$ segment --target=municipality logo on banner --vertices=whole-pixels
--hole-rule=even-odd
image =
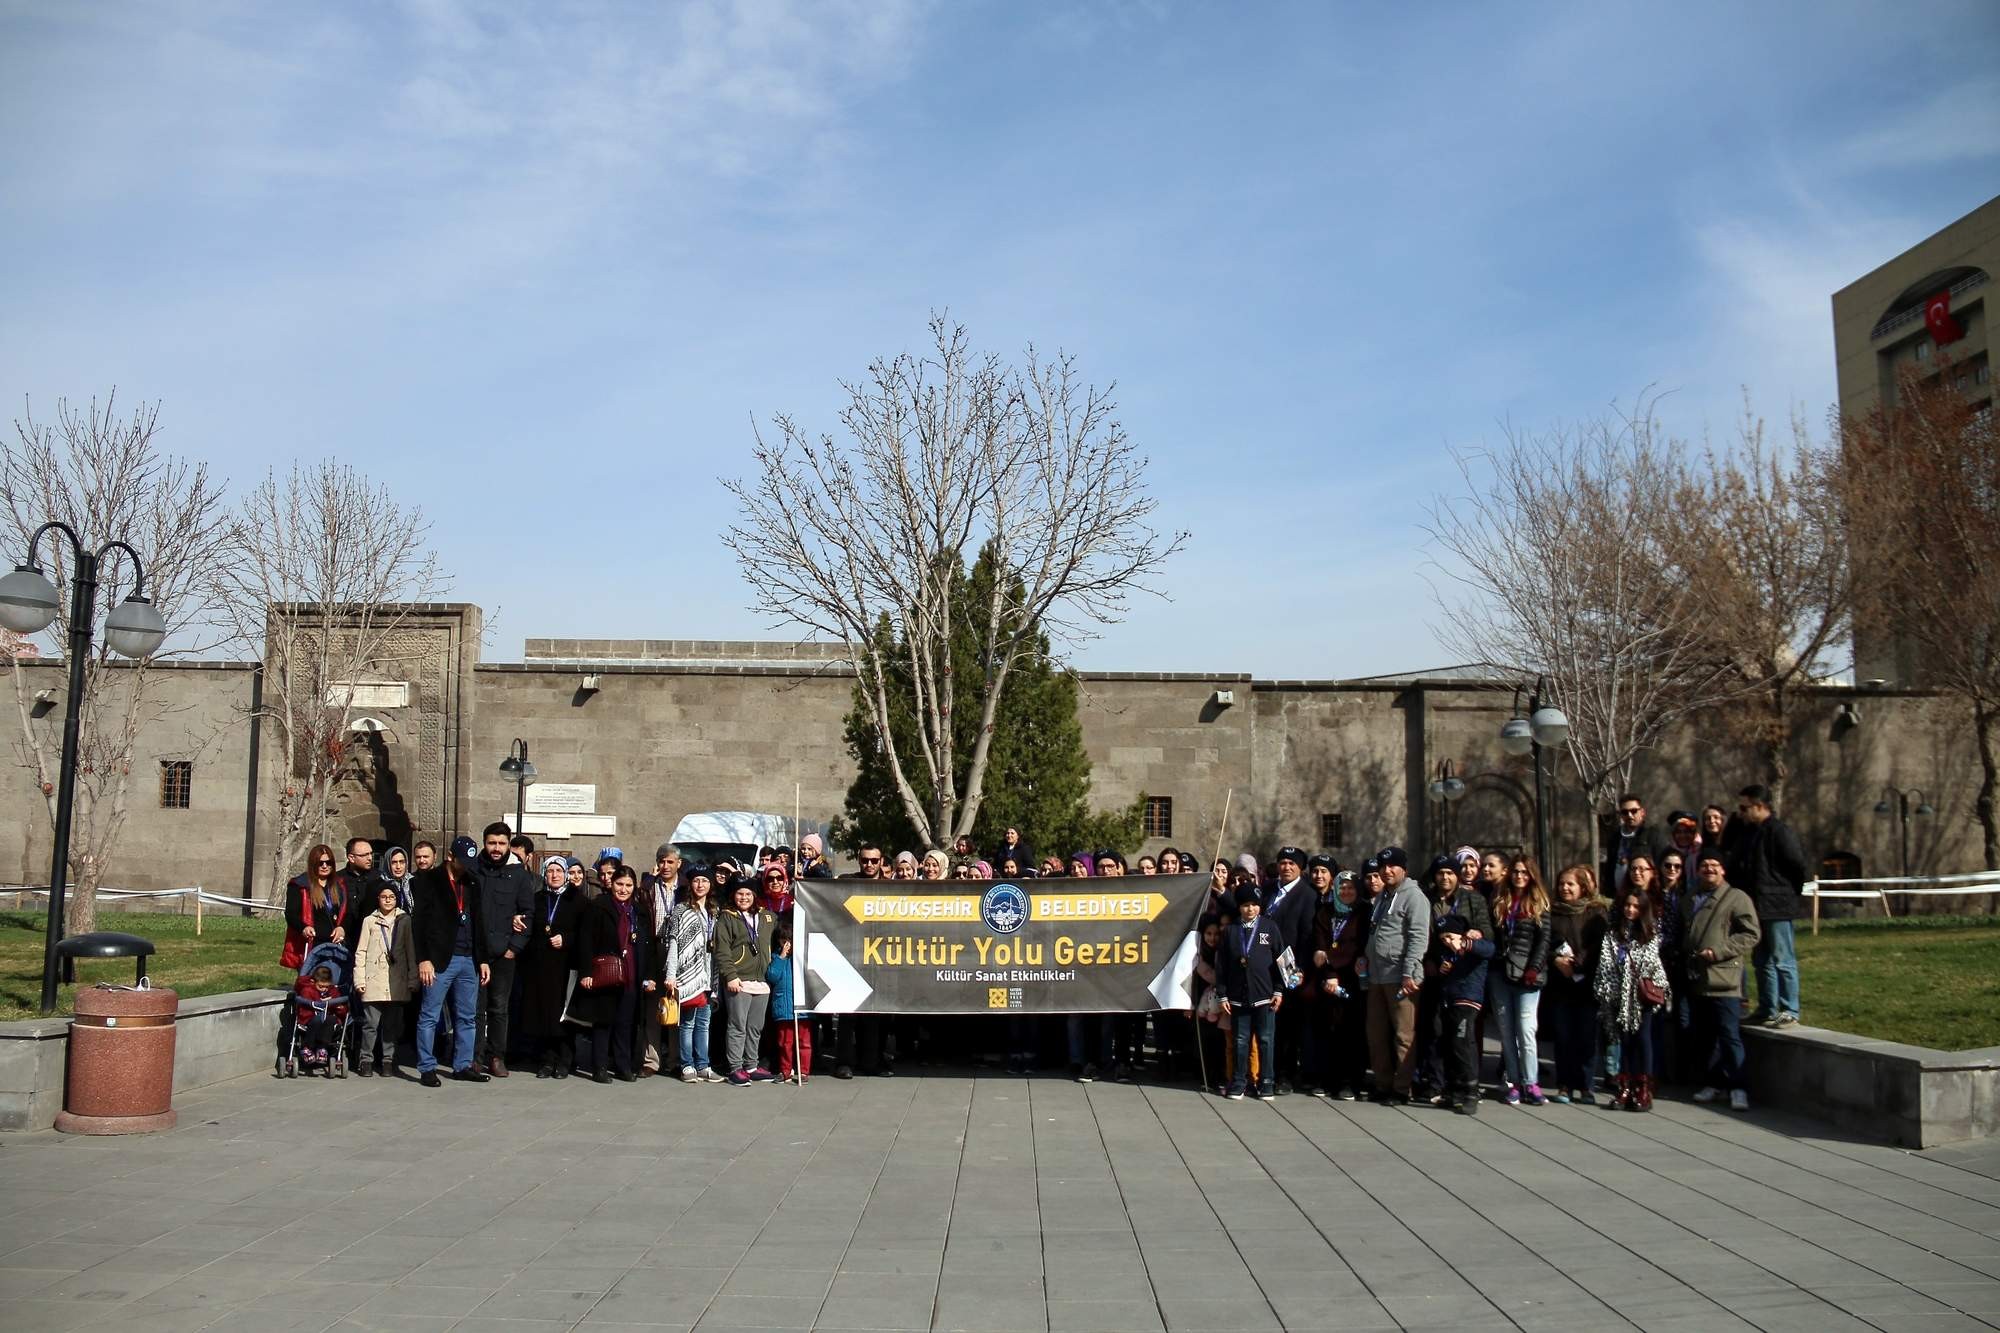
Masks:
[[[1205,875],[994,883],[808,880],[795,883],[794,938],[805,942],[801,961],[806,1007],[817,1013],[1132,1012],[1188,1008],[1198,918],[1208,892]]]
[[[987,890],[981,901],[981,916],[988,928],[997,934],[1010,935],[1020,930],[1029,918],[1030,902],[1028,896],[1018,887],[1009,883],[1001,883]]]

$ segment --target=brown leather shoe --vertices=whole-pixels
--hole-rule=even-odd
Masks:
[[[497,1056],[490,1060],[489,1071],[493,1078],[508,1078],[508,1071],[502,1059]]]

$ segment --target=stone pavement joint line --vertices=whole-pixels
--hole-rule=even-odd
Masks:
[[[1857,1142],[1807,1121],[1761,1111],[1744,1116],[1669,1099],[1648,1117],[1580,1107],[1487,1108],[1475,1121],[1431,1110],[1292,1098],[1229,1103],[1187,1089],[911,1070],[917,1076],[740,1089],[657,1080],[607,1086],[522,1079],[425,1091],[409,1081],[239,1079],[182,1097],[176,1131],[131,1139],[0,1135],[0,1327],[30,1330],[610,1330],[651,1333],[752,1329],[1004,1333],[1173,1333],[1233,1330],[1631,1329],[1779,1333],[2000,1329],[2000,1144],[1964,1144],[1917,1154]]]

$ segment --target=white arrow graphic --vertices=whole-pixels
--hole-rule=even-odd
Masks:
[[[1189,1010],[1192,1004],[1191,985],[1192,970],[1197,948],[1197,938],[1194,932],[1188,932],[1173,955],[1148,986],[1149,992],[1163,1009]]]
[[[810,1008],[816,1013],[855,1013],[872,992],[872,988],[825,934],[811,932],[807,937],[806,970],[817,977],[826,990],[826,994]]]

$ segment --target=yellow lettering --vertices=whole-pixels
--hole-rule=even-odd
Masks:
[[[982,966],[988,964],[993,941],[988,937],[980,936],[973,941],[978,957],[978,961]]]
[[[881,949],[881,942],[878,938],[864,935],[862,964],[870,966],[882,966]]]

